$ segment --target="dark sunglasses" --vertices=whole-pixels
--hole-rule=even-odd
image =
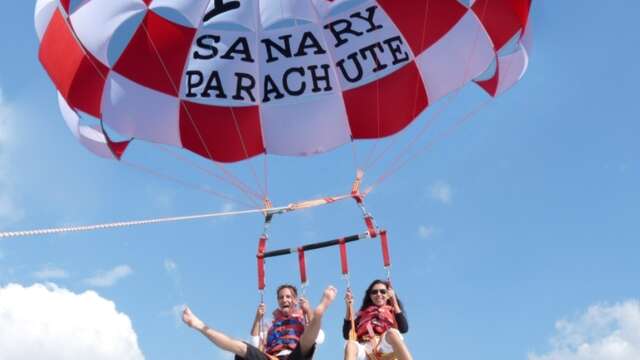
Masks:
[[[387,294],[387,290],[385,289],[374,289],[369,291],[370,295],[374,295],[378,294],[378,293],[382,295],[386,295]]]

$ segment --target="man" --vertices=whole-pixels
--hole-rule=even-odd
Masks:
[[[268,332],[267,341],[264,352],[258,349],[257,341],[260,323],[264,314],[264,304],[259,306],[252,328],[253,344],[249,344],[232,338],[225,334],[211,328],[198,318],[188,307],[184,310],[182,319],[189,326],[200,332],[221,349],[235,354],[235,360],[309,360],[313,358],[316,339],[320,331],[322,317],[328,307],[335,298],[337,293],[336,287],[331,286],[327,287],[318,306],[312,311],[306,299],[298,299],[296,287],[289,285],[281,285],[277,291],[278,309],[274,313],[274,321]],[[302,310],[295,308],[299,302]],[[303,320],[306,314],[307,321]]]

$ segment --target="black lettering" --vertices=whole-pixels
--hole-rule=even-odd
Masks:
[[[350,15],[351,18],[357,18],[366,21],[369,25],[369,29],[366,30],[367,33],[369,33],[383,28],[383,26],[375,23],[374,21],[375,13],[378,7],[375,5],[366,9],[367,14],[365,18],[360,11]]]
[[[284,94],[278,89],[277,85],[273,79],[270,75],[266,75],[264,78],[264,88],[263,103],[267,103],[267,102],[271,101],[270,94],[275,94],[275,99],[280,99],[284,97]]]
[[[245,37],[238,37],[236,40],[229,48],[221,57],[221,59],[231,60],[235,60],[235,57],[231,54],[237,54],[243,56],[240,58],[242,61],[254,63],[254,59],[252,58],[248,41]]]
[[[344,19],[339,19],[324,26],[324,28],[329,30],[335,39],[336,41],[334,47],[338,48],[349,41],[342,36],[348,34],[354,35],[358,37],[363,35],[364,33],[357,31],[352,29],[352,25],[351,21]]]
[[[210,11],[206,13],[202,22],[206,22],[216,16],[222,13],[236,9],[240,7],[240,1],[234,0],[224,3],[224,0],[214,0],[214,7]]]
[[[243,73],[235,73],[236,79],[237,79],[236,86],[236,93],[232,98],[236,100],[246,100],[241,94],[242,90],[247,93],[252,102],[256,101],[252,91],[254,90],[256,84],[256,80],[251,74]],[[243,84],[243,80],[248,80],[248,84]]]
[[[206,85],[203,91],[200,95],[202,97],[207,98],[211,97],[210,92],[212,90],[216,92],[216,98],[227,98],[227,96],[224,91],[224,90],[218,71],[212,71],[209,77]]]
[[[198,87],[203,84],[204,79],[203,72],[196,70],[190,70],[186,72],[187,80],[187,92],[186,97],[192,98],[197,96],[197,94],[193,92],[193,89]],[[195,82],[194,80],[195,77]]]
[[[363,70],[358,57],[358,54],[355,52],[348,55],[347,58],[351,60],[355,66],[357,72],[355,76],[350,76],[345,68],[345,59],[339,60],[336,64],[341,71],[344,78],[349,82],[354,83],[362,79],[363,75]]]
[[[316,65],[307,66],[310,71],[313,83],[312,93],[323,91],[327,92],[332,90],[330,79],[330,64],[322,64],[320,67],[324,72],[322,75],[318,75],[317,71],[316,71],[319,67]],[[325,82],[324,90],[318,85],[321,81]]]
[[[395,36],[390,38],[383,41],[389,49],[393,57],[392,65],[396,65],[403,62],[407,61],[411,58],[408,53],[402,49],[401,45],[403,45],[403,39],[399,36]],[[404,55],[401,57],[397,56],[399,55]]]
[[[321,54],[325,54],[326,52],[323,48],[318,40],[312,32],[308,31],[304,33],[300,42],[298,50],[295,55],[296,57],[305,56],[307,55],[306,49],[315,49],[314,54],[318,55]]]
[[[209,60],[217,56],[218,50],[214,44],[220,42],[220,36],[208,34],[206,34],[199,37],[196,42],[198,48],[205,50],[210,52],[208,53],[202,54],[196,50],[193,54],[193,59]]]
[[[283,35],[277,38],[283,41],[283,45],[281,45],[268,38],[262,39],[261,42],[265,44],[265,48],[267,52],[268,57],[266,61],[268,63],[273,62],[278,60],[278,57],[273,56],[273,51],[274,47],[282,56],[288,58],[292,57],[292,52],[290,42],[292,35],[288,33],[287,35]]]
[[[380,42],[375,43],[360,49],[359,51],[363,59],[368,59],[367,53],[369,53],[376,66],[372,70],[374,72],[378,72],[388,67],[388,65],[381,63],[377,53],[376,49],[380,50],[380,52],[384,52],[384,48],[382,46]]]
[[[302,80],[300,87],[296,90],[291,89],[289,85],[289,76],[293,73],[298,73],[303,78],[305,74],[305,71],[303,67],[293,67],[295,68],[290,68],[285,71],[283,75],[283,87],[288,94],[294,96],[299,96],[303,94],[306,88],[306,83]]]

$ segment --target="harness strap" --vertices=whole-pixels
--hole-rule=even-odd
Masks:
[[[363,176],[364,176],[364,171],[360,169],[359,168],[356,172],[356,177],[352,185],[351,194],[358,203],[362,202],[362,197],[360,194],[360,188]]]
[[[297,248],[298,253],[298,257],[300,276],[301,283],[304,287],[307,283],[307,276],[305,258],[304,252],[304,248],[302,247]]]
[[[383,229],[380,233],[382,251],[383,257],[384,267],[388,269],[391,265],[388,243],[387,231]]]
[[[341,266],[342,274],[346,276],[350,275],[349,274],[348,262],[347,253],[346,243],[344,238],[340,239],[339,240],[340,254],[341,262]]]
[[[363,218],[367,227],[367,229],[371,237],[373,238],[377,237],[378,233],[372,216],[368,214]]]
[[[264,234],[259,238],[259,243],[257,255],[258,284],[259,291],[263,291],[265,287],[265,262],[264,253],[266,248],[266,244],[267,238],[266,234]]]

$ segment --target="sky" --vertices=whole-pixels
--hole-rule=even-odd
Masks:
[[[390,233],[393,283],[406,309],[411,331],[405,337],[415,359],[568,360],[637,360],[640,356],[640,308],[638,224],[640,209],[640,120],[636,85],[640,78],[636,22],[640,4],[632,0],[603,1],[533,1],[533,49],[527,74],[512,90],[490,102],[449,136],[437,137],[487,99],[475,87],[464,88],[448,106],[436,105],[398,138],[405,142],[441,107],[442,118],[421,143],[432,145],[369,194],[366,207]],[[260,297],[256,289],[255,252],[263,221],[258,214],[58,235],[0,239],[0,351],[5,359],[232,359],[181,323],[176,315],[187,303],[208,325],[245,340]],[[37,59],[38,42],[33,25],[33,1],[8,2],[0,16],[0,232],[156,218],[245,209],[240,205],[128,165],[94,157],[75,141],[59,114],[54,88]],[[326,154],[306,159],[277,157],[269,159],[269,191],[275,204],[348,192],[355,172],[350,145]],[[363,231],[360,211],[350,201],[276,217],[272,225],[272,248],[290,247]],[[339,288],[339,295],[323,321],[328,340],[318,348],[317,359],[341,359],[343,343],[340,332],[345,309],[337,248],[307,254],[310,282],[306,293],[314,305],[329,283]],[[134,143],[129,159],[193,184],[241,196],[231,188],[149,146]],[[353,289],[358,298],[372,279],[386,276],[376,241],[362,241],[349,248]],[[274,287],[281,282],[298,283],[296,258],[282,257],[268,261],[267,307],[275,307]],[[371,184],[389,165],[389,160],[365,175],[365,183]],[[247,167],[230,167],[244,181],[255,184]],[[367,144],[357,145],[360,156],[367,153]]]

